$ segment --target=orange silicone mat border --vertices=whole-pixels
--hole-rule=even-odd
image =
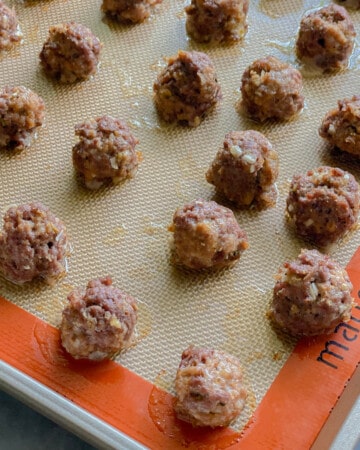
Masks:
[[[2,360],[67,398],[94,415],[152,449],[223,449],[230,448],[261,449],[272,448],[281,449],[310,447],[360,361],[360,246],[346,268],[353,284],[356,304],[350,321],[337,327],[332,335],[300,340],[281,370],[241,435],[231,429],[203,430],[195,429],[177,420],[172,411],[172,396],[120,365],[110,361],[99,364],[77,362],[68,357],[59,344],[59,331],[0,296],[0,356]]]

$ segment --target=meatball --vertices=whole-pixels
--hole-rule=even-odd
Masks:
[[[238,41],[243,38],[247,31],[247,27],[246,18],[249,6],[249,0],[192,0],[190,5],[185,8],[187,16],[186,25],[187,32],[195,41],[203,43],[230,43]]]
[[[242,99],[240,105],[244,112],[254,119],[261,121],[272,118],[288,120],[301,111],[304,105],[304,98],[302,94],[302,76],[300,72],[289,64],[283,62],[272,56],[267,57],[254,61],[245,71],[242,77],[241,89]]]
[[[360,9],[360,0],[338,0],[338,2],[344,5],[344,6],[356,9]]]
[[[88,359],[97,361],[114,357],[120,352],[125,350],[132,345],[135,332],[135,327],[137,319],[137,301],[113,285],[110,276],[89,281],[85,292],[76,289],[67,296],[69,303],[63,311],[60,328],[62,345],[71,356],[76,359]]]
[[[310,62],[321,69],[328,70],[335,70],[345,68],[352,52],[356,35],[353,24],[345,8],[336,4],[331,4],[306,15],[302,18],[298,35],[296,42],[296,52],[299,59],[305,62]]]
[[[19,27],[17,17],[14,9],[11,9],[7,6],[0,0],[0,51],[10,49],[14,45],[22,40],[22,34]]]
[[[142,22],[149,17],[152,9],[155,5],[162,2],[162,0],[103,0],[102,5],[102,10],[109,16],[115,19],[120,22],[129,23],[138,23]]]
[[[223,193],[229,200],[234,202],[239,207],[248,207],[255,204],[261,207],[274,206],[277,196],[277,191],[274,185],[278,174],[278,155],[264,135],[256,131],[249,130],[240,132],[236,131],[232,131],[225,136],[223,148],[220,149],[206,174],[207,181],[215,186],[218,192]]]
[[[76,170],[84,179],[86,186],[91,189],[97,189],[105,182],[111,181],[116,184],[135,175],[138,165],[138,156],[134,146],[139,142],[132,134],[124,121],[107,116],[103,116],[90,120],[86,121],[75,126],[75,134],[79,137],[80,141],[73,147],[73,163]]]
[[[31,281],[36,278],[43,278],[50,284],[66,273],[66,256],[68,256],[68,244],[66,228],[62,221],[56,217],[48,208],[38,202],[12,207],[4,215],[4,227],[0,235],[0,271],[8,281],[20,284]]]
[[[22,149],[30,145],[32,138],[36,136],[37,129],[43,124],[45,113],[45,106],[43,100],[36,93],[25,87],[21,86],[5,86],[0,92],[0,147],[12,149]]]
[[[344,151],[360,157],[360,96],[354,96],[350,99],[338,100],[338,107],[329,111],[325,116],[319,129],[319,134],[331,144],[336,147]]]
[[[310,241],[319,246],[323,246],[335,242],[356,225],[358,217],[360,197],[358,184],[352,174],[337,168],[324,166],[317,169],[308,171],[305,175],[295,175],[292,180],[287,201],[287,212],[290,219],[294,224],[298,235]]]
[[[218,204],[213,201],[196,200],[177,209],[173,217],[173,222],[168,229],[173,232],[174,255],[176,263],[192,269],[221,268],[230,265],[238,260],[241,254],[248,246],[248,242],[246,234],[239,226],[231,210]]]
[[[193,51],[191,52],[179,51],[177,55],[169,58],[167,67],[160,73],[154,85],[154,99],[159,115],[167,122],[177,122],[194,127],[199,125],[203,117],[211,111],[222,97],[220,85],[218,84],[214,67],[209,57],[205,53]]]
[[[183,352],[181,362],[176,375],[175,384],[176,395],[175,410],[178,418],[195,426],[202,426],[219,427],[228,426],[243,410],[247,394],[243,386],[242,368],[238,359],[221,351],[207,348],[198,348],[191,346]]]
[[[40,62],[47,75],[64,83],[71,83],[80,80],[85,80],[96,73],[99,62],[100,53],[102,46],[99,40],[89,29],[82,25],[74,22],[71,22],[50,27],[48,39],[44,44],[40,54]]]
[[[292,335],[302,335],[309,336],[332,332],[339,323],[350,320],[353,299],[351,295],[352,285],[346,271],[336,262],[326,255],[322,254],[316,250],[303,250],[294,261],[286,261],[278,272],[269,314],[276,324],[283,328]]]

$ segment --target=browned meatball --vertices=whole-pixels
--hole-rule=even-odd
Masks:
[[[64,83],[71,83],[80,80],[85,80],[96,73],[99,62],[100,53],[102,46],[99,40],[89,29],[82,25],[74,22],[70,22],[50,27],[49,32],[49,36],[42,49],[40,56],[40,62],[46,74]]]
[[[301,111],[304,105],[304,98],[302,94],[302,76],[300,72],[289,64],[282,62],[273,56],[270,56],[254,61],[245,71],[242,77],[241,91],[242,99],[240,105],[244,112],[254,119],[261,121],[272,118],[288,120]]]
[[[302,18],[296,44],[296,51],[298,58],[305,62],[310,62],[319,67],[325,70],[334,70],[346,67],[354,45],[354,40],[356,35],[353,24],[345,8],[336,4],[331,4],[320,9],[314,11],[306,15]]]
[[[219,427],[228,426],[243,410],[247,394],[243,384],[242,368],[237,358],[224,352],[208,348],[198,348],[191,346],[183,352],[181,362],[176,375],[175,384],[176,396],[175,411],[178,418],[190,423],[194,426],[202,426]]]
[[[66,228],[62,221],[56,217],[49,209],[40,203],[36,202],[9,208],[4,217],[4,227],[0,235],[0,270],[6,279],[12,282],[21,284],[39,277],[43,278],[51,284],[66,272],[66,256],[68,256],[68,244]]]
[[[298,235],[320,246],[324,246],[335,242],[354,226],[358,220],[360,197],[358,184],[353,175],[338,168],[324,166],[317,169],[308,171],[305,175],[295,175],[292,180],[287,201],[287,212],[290,219],[294,224]]]
[[[356,9],[359,9],[360,7],[360,0],[338,0],[338,3],[340,3],[345,6],[348,7]]]
[[[102,116],[79,124],[75,126],[75,134],[81,139],[73,148],[73,163],[76,170],[84,179],[86,186],[91,189],[96,189],[103,185],[104,182],[112,182],[116,184],[135,175],[138,165],[138,157],[135,147],[139,141],[133,136],[125,122],[108,116]]]
[[[163,0],[103,0],[102,5],[102,10],[108,15],[114,18],[120,22],[131,23],[137,23],[142,22],[149,17],[152,9],[155,5],[161,3]]]
[[[190,5],[185,8],[187,16],[186,25],[187,32],[195,41],[206,43],[229,43],[238,41],[243,38],[247,31],[247,25],[246,20],[249,4],[249,0],[192,0]]]
[[[248,247],[248,243],[246,233],[239,226],[231,210],[218,204],[213,201],[196,200],[177,209],[173,217],[173,222],[168,229],[173,232],[175,257],[177,263],[192,269],[215,268],[225,267],[230,265],[239,259],[242,252]]]
[[[218,101],[222,98],[220,85],[218,84],[214,67],[209,57],[205,53],[193,51],[191,52],[179,51],[177,55],[169,58],[167,67],[160,73],[154,85],[154,99],[158,112],[164,121],[171,122],[176,122],[195,127],[199,125],[203,117],[209,113],[215,106]]]
[[[215,158],[206,174],[207,181],[215,186],[218,192],[222,193],[239,207],[248,207],[255,204],[261,207],[274,206],[277,196],[277,191],[274,185],[278,174],[278,153],[273,149],[272,145],[264,135],[256,131],[249,130],[247,131],[232,131],[226,135],[223,147],[218,152]]]
[[[16,14],[14,9],[11,9],[7,6],[0,0],[0,51],[9,49],[15,44],[20,42],[22,38],[22,34],[20,30]]]
[[[5,147],[11,149],[21,149],[30,145],[32,139],[36,134],[37,129],[41,126],[44,120],[45,112],[45,106],[43,100],[36,93],[25,87],[21,86],[5,86],[0,92],[0,147]]]
[[[93,280],[89,282],[85,291],[75,290],[67,296],[69,303],[63,311],[60,329],[62,345],[75,359],[88,359],[97,361],[114,357],[120,352],[132,345],[135,332],[135,327],[137,319],[137,301],[114,286],[110,277],[106,277]]]
[[[270,309],[270,317],[282,328],[294,335],[304,335],[308,336],[332,332],[339,323],[350,320],[353,299],[351,295],[352,285],[345,270],[328,256],[322,254],[316,250],[303,250],[295,260],[285,262],[277,274],[272,303]]]
[[[338,107],[329,111],[325,116],[318,133],[331,144],[336,147],[342,150],[360,157],[360,96],[354,96],[350,99],[338,100]]]

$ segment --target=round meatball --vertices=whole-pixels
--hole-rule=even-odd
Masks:
[[[247,26],[246,19],[249,6],[249,0],[192,0],[190,5],[185,8],[187,16],[186,23],[186,28],[187,32],[195,41],[203,43],[230,43],[238,41],[243,38],[247,31]]]
[[[170,123],[177,122],[194,127],[199,125],[203,117],[211,111],[222,97],[220,85],[218,84],[214,67],[209,57],[205,53],[193,51],[191,52],[179,51],[177,55],[169,58],[167,67],[160,73],[154,85],[154,100],[159,114],[163,120]]]
[[[10,49],[14,44],[19,43],[22,39],[22,34],[20,30],[16,14],[14,9],[11,9],[7,6],[0,0],[0,51]]]
[[[231,210],[218,204],[213,201],[196,200],[177,209],[173,217],[173,222],[168,229],[173,232],[174,252],[176,263],[192,269],[221,268],[230,265],[239,259],[241,254],[248,246],[248,242],[246,234],[239,226]]]
[[[108,116],[103,116],[90,120],[86,121],[75,126],[75,134],[79,137],[80,141],[73,147],[73,163],[76,170],[84,179],[86,186],[91,189],[96,189],[103,185],[104,182],[112,182],[116,184],[135,175],[138,165],[138,157],[135,147],[139,141],[133,136],[125,122]]]
[[[346,67],[353,48],[356,35],[353,24],[345,8],[336,4],[331,4],[322,8],[309,13],[302,18],[296,44],[296,52],[299,59],[305,62],[309,62],[325,70],[332,70],[341,69]]]
[[[142,22],[149,17],[152,9],[155,5],[162,2],[162,0],[103,0],[102,5],[102,10],[109,16],[115,19],[120,22],[129,23],[138,23]]]
[[[287,212],[290,219],[294,224],[298,235],[310,241],[319,246],[323,246],[335,242],[354,226],[358,220],[360,197],[358,184],[353,175],[338,168],[324,166],[309,171],[304,175],[295,175],[292,180],[287,201]]]
[[[309,336],[332,332],[339,323],[350,320],[353,299],[351,295],[352,285],[345,270],[328,256],[322,254],[316,250],[303,250],[294,261],[286,261],[277,273],[273,297],[269,315],[279,326],[291,334]]]
[[[338,107],[329,111],[325,116],[319,129],[320,136],[327,140],[332,145],[344,151],[360,157],[360,96],[354,96],[350,99],[338,100]]]
[[[0,92],[0,147],[11,149],[22,149],[30,145],[32,138],[36,136],[37,129],[43,124],[45,113],[45,106],[43,100],[36,93],[25,87],[21,86],[5,86]]]
[[[267,57],[254,61],[245,71],[242,77],[241,91],[242,97],[240,105],[244,112],[252,118],[261,121],[272,118],[288,120],[301,111],[304,105],[304,98],[302,94],[302,76],[300,72],[289,64],[283,62],[272,56]]]
[[[89,29],[82,25],[74,22],[70,22],[50,27],[48,40],[44,43],[40,56],[40,62],[47,75],[64,83],[70,83],[81,80],[85,80],[96,73],[99,62],[100,53],[102,46],[99,40]]]
[[[132,345],[135,332],[135,327],[137,320],[137,301],[113,285],[110,277],[90,280],[84,293],[76,289],[67,296],[69,303],[63,311],[60,328],[62,345],[71,356],[76,359],[88,359],[98,361],[115,357],[118,353],[127,349]]]
[[[175,410],[178,418],[195,426],[225,427],[229,425],[243,410],[247,394],[243,384],[242,368],[238,359],[221,351],[207,348],[198,348],[191,346],[183,352],[181,362],[176,375],[175,384],[176,395]]]
[[[50,284],[66,273],[66,257],[69,253],[66,228],[62,221],[56,217],[48,208],[38,202],[33,203],[12,207],[4,215],[4,227],[0,234],[0,271],[8,281],[20,284],[31,281],[36,278],[42,278]]]
[[[248,207],[255,204],[261,207],[274,206],[277,196],[277,191],[274,185],[278,175],[278,153],[273,149],[272,145],[264,135],[256,131],[249,130],[240,132],[234,131],[227,134],[222,148],[218,152],[215,158],[206,174],[207,181],[215,186],[217,191],[225,195],[229,200],[234,202],[239,207]]]

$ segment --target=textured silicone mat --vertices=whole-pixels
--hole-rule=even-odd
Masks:
[[[354,158],[332,152],[316,133],[325,112],[336,105],[337,100],[357,93],[358,64],[356,48],[349,70],[335,75],[304,74],[305,110],[297,119],[286,123],[268,122],[260,126],[240,116],[235,110],[242,72],[254,59],[270,54],[294,63],[293,42],[301,16],[307,9],[325,5],[329,2],[266,0],[250,2],[248,33],[243,43],[228,47],[210,47],[194,44],[185,34],[184,1],[166,0],[146,23],[133,26],[120,26],[102,17],[99,0],[86,3],[75,0],[49,0],[44,1],[9,1],[16,9],[24,36],[24,45],[2,56],[0,63],[0,84],[26,85],[43,97],[47,107],[46,124],[33,145],[22,153],[0,152],[0,209],[3,214],[9,206],[34,200],[41,201],[66,223],[73,247],[68,276],[52,288],[39,283],[17,287],[0,278],[1,294],[12,302],[54,326],[58,326],[67,294],[74,286],[84,286],[90,278],[110,274],[116,284],[140,300],[139,340],[136,346],[118,359],[121,364],[166,390],[173,392],[173,381],[182,350],[190,343],[217,347],[238,356],[243,363],[249,396],[245,412],[234,426],[238,431],[246,424],[294,347],[295,341],[277,337],[265,316],[274,281],[273,276],[283,259],[296,257],[304,243],[296,239],[285,223],[284,215],[285,201],[291,176],[323,164],[338,166],[352,172],[359,182],[360,164]],[[170,263],[168,226],[177,207],[196,198],[212,199],[215,191],[205,180],[205,172],[227,132],[252,128],[263,132],[278,150],[280,158],[279,197],[276,207],[265,211],[235,211],[238,221],[248,234],[250,247],[235,267],[217,274],[189,274],[175,269]],[[135,178],[120,186],[104,188],[97,192],[87,191],[78,184],[72,169],[71,149],[74,144],[74,125],[82,120],[107,113],[128,121],[139,140],[144,159]],[[175,54],[180,48],[207,51],[214,63],[224,96],[218,108],[196,129],[167,126],[158,120],[152,101],[152,85],[167,56]],[[39,69],[38,56],[51,24],[74,20],[88,26],[104,43],[100,69],[94,78],[86,82],[65,86],[49,81]],[[333,256],[345,266],[359,244],[359,230],[331,249]],[[360,12],[350,11],[356,29],[360,32]]]

